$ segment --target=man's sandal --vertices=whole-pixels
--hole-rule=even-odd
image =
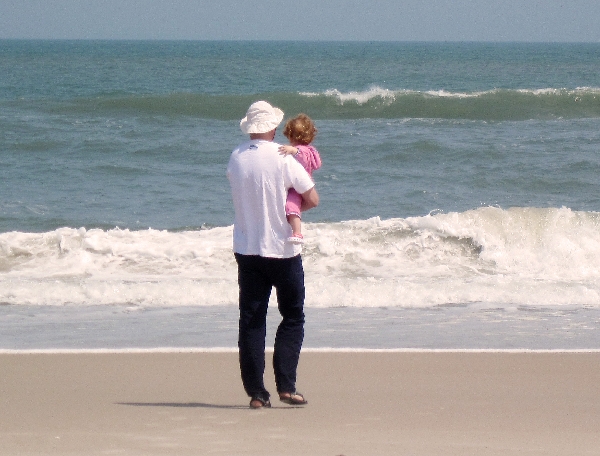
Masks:
[[[308,403],[308,402],[301,393],[297,392],[289,393],[289,395],[290,396],[285,395],[285,396],[280,395],[280,401],[290,405],[304,405]],[[284,394],[288,394],[288,393],[281,393]]]
[[[271,404],[269,400],[257,395],[258,396],[252,396],[249,406],[252,409],[270,408]]]

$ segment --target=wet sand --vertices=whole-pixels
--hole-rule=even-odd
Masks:
[[[361,352],[310,352],[302,354],[298,386],[310,403],[304,407],[291,407],[277,401],[269,359],[265,379],[274,396],[272,409],[250,410],[240,382],[236,353],[136,353],[0,354],[0,455],[97,455],[104,454],[137,455],[187,454],[260,455],[522,455],[600,455],[600,353],[513,353],[425,352],[385,353]]]

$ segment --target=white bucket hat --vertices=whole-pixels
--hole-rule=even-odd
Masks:
[[[245,117],[240,122],[240,128],[245,134],[262,133],[266,133],[275,129],[280,124],[283,119],[284,115],[283,111],[278,108],[271,106],[267,101],[257,101],[249,107]]]

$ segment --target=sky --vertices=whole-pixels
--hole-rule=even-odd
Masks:
[[[0,39],[126,39],[219,40],[416,41],[450,41],[600,42],[600,0],[299,0],[291,1],[269,0],[0,0]]]

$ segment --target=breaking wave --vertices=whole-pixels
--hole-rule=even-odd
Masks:
[[[90,99],[81,98],[72,100],[17,100],[1,102],[16,108],[46,111],[53,114],[72,115],[92,113],[97,116],[109,116],[121,114],[144,116],[188,116],[220,120],[237,120],[253,101],[265,99],[291,113],[306,112],[317,119],[402,118],[426,118],[465,119],[491,121],[541,119],[582,118],[600,117],[600,88],[586,87],[571,89],[497,89],[479,92],[452,92],[441,89],[432,91],[392,90],[379,87],[373,87],[363,91],[344,92],[334,88],[318,93],[263,93],[248,95],[216,95],[185,93],[175,93],[164,95],[107,95]]]
[[[501,307],[528,306],[600,306],[600,213],[575,211],[565,208],[511,208],[483,207],[472,211],[383,220],[378,218],[331,223],[306,223],[305,228],[306,245],[304,251],[308,307],[427,307],[456,304],[483,303]],[[45,233],[0,233],[0,304],[75,305],[118,304],[140,306],[192,306],[237,305],[236,267],[231,248],[231,226],[192,231],[176,232],[152,230],[137,231],[63,228]]]

